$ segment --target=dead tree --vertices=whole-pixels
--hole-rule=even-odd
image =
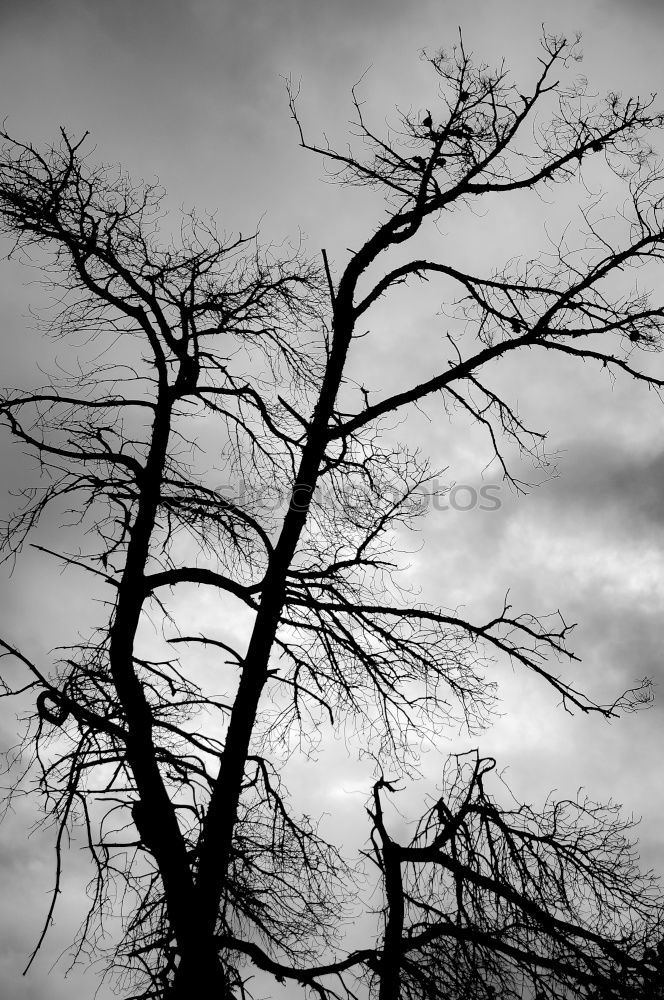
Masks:
[[[509,794],[507,806],[496,800],[486,788],[497,762],[472,753],[447,761],[442,793],[419,823],[411,843],[401,845],[390,836],[383,808],[383,792],[395,789],[381,779],[374,786],[371,810],[374,856],[385,886],[385,929],[377,974],[379,1000],[402,1000],[441,996],[455,1000],[536,997],[540,1000],[586,997],[619,998],[656,995],[658,977],[648,948],[661,932],[661,889],[652,874],[642,874],[630,835],[634,824],[620,819],[617,806],[601,806],[587,799],[547,801],[541,810],[519,803]]]
[[[0,415],[9,433],[39,461],[42,475],[6,528],[6,551],[15,557],[42,517],[75,511],[80,520],[80,549],[59,556],[111,593],[110,613],[54,664],[38,664],[6,637],[2,649],[33,687],[41,709],[28,739],[49,818],[56,820],[58,859],[71,823],[83,822],[96,875],[91,912],[81,931],[79,949],[92,945],[115,882],[135,903],[111,958],[128,996],[150,997],[241,996],[246,961],[332,999],[358,961],[368,976],[380,977],[387,947],[372,943],[358,956],[334,957],[334,932],[353,871],[306,817],[293,816],[283,782],[288,748],[334,726],[367,726],[381,768],[404,774],[413,731],[434,733],[454,718],[480,730],[497,696],[483,668],[490,655],[504,656],[543,677],[570,710],[612,715],[645,697],[642,688],[601,706],[558,672],[556,658],[575,659],[567,645],[570,628],[560,615],[538,617],[500,605],[491,620],[477,623],[443,607],[414,602],[400,587],[393,538],[418,519],[434,471],[423,458],[381,435],[382,421],[428,399],[470,414],[486,432],[497,464],[517,490],[504,448],[506,441],[540,461],[542,438],[490,384],[492,366],[526,351],[534,363],[559,353],[660,391],[664,383],[642,359],[660,348],[664,308],[624,279],[644,262],[659,263],[664,236],[659,167],[647,139],[664,124],[649,99],[591,101],[581,82],[559,83],[577,50],[564,39],[545,35],[536,80],[518,90],[504,71],[474,64],[462,46],[429,59],[438,96],[431,99],[431,128],[409,112],[385,135],[372,129],[356,96],[357,129],[367,156],[309,141],[290,95],[302,146],[320,156],[342,183],[368,186],[384,194],[387,214],[346,262],[313,264],[298,247],[286,254],[261,249],[255,237],[223,238],[211,222],[190,216],[170,243],[160,230],[160,192],[112,168],[91,166],[82,140],[66,136],[46,152],[6,135],[0,174],[0,219],[16,253],[41,264],[60,307],[46,331],[74,344],[75,358],[45,385],[3,394]],[[444,212],[483,204],[501,193],[551,190],[597,162],[625,187],[628,205],[611,231],[591,204],[576,247],[568,233],[551,254],[487,274],[464,271],[443,245],[436,260],[406,255],[412,240]],[[428,379],[376,397],[349,379],[349,360],[377,302],[405,283],[441,280],[454,287],[465,338],[450,337],[450,358]],[[139,653],[138,630],[150,611],[168,618],[170,593],[188,584],[210,588],[223,608],[241,606],[251,622],[245,642],[190,633],[186,622],[174,623],[172,657]],[[202,640],[238,673],[235,691],[227,698],[204,688],[187,662],[187,647]],[[4,681],[6,696],[27,690],[23,678]],[[288,500],[283,509],[265,501],[265,486]]]

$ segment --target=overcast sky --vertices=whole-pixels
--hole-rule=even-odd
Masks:
[[[283,76],[301,81],[301,110],[307,126],[343,140],[350,115],[349,90],[368,68],[362,87],[368,111],[380,124],[395,105],[419,108],[431,103],[430,79],[418,54],[423,47],[449,46],[461,24],[467,48],[492,64],[504,57],[520,79],[533,79],[541,22],[554,31],[583,33],[584,71],[595,89],[664,94],[662,55],[664,6],[656,0],[560,0],[555,6],[542,0],[412,0],[226,0],[5,0],[0,3],[0,96],[9,131],[39,142],[55,138],[59,126],[92,133],[101,160],[121,162],[134,177],[159,178],[173,205],[218,211],[223,229],[248,232],[260,221],[266,238],[278,240],[304,232],[313,251],[326,246],[336,270],[342,269],[347,251],[375,225],[377,205],[365,192],[341,190],[324,181],[321,163],[300,150],[286,104]],[[584,658],[580,672],[585,689],[602,701],[646,674],[661,682],[664,623],[664,467],[662,406],[653,395],[620,380],[614,386],[597,371],[555,365],[540,369],[536,382],[515,365],[506,380],[531,424],[549,432],[549,449],[559,453],[558,477],[518,501],[504,490],[501,511],[432,511],[422,531],[423,548],[413,556],[411,573],[430,600],[479,616],[496,608],[508,587],[515,607],[544,611],[560,608],[567,620],[580,622],[574,648]],[[548,690],[529,677],[503,672],[504,715],[479,745],[496,755],[518,793],[536,800],[553,788],[572,795],[580,784],[599,799],[611,796],[642,817],[643,857],[664,871],[664,785],[660,763],[664,686],[652,710],[610,724],[566,715]],[[71,932],[86,871],[84,857],[72,854],[60,923],[28,978],[19,976],[46,908],[52,860],[42,839],[24,837],[31,811],[26,805],[0,829],[0,996],[18,1000],[45,1000],[92,995],[93,979],[74,986],[49,968]],[[5,586],[3,634],[36,655],[69,638],[67,629],[86,604],[75,580],[61,581],[56,571],[29,558]],[[406,370],[427,371],[429,345],[444,334],[433,297],[406,311],[386,314],[384,329],[375,329],[369,358],[373,389],[399,383]],[[15,264],[0,267],[1,381],[20,384],[38,355],[26,313],[32,292]],[[412,431],[438,465],[449,465],[452,480],[478,485],[486,457],[479,442],[440,420],[418,419]],[[337,746],[329,755],[340,767],[326,785],[301,766],[299,793],[362,837],[362,795]],[[535,224],[516,201],[482,229],[482,256],[495,262],[532,244]],[[22,462],[0,441],[4,488],[21,477]],[[481,259],[470,228],[459,242],[459,253]],[[2,742],[11,743],[12,717],[0,719]],[[451,732],[449,750],[462,745]]]

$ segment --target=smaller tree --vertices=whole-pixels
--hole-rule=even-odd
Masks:
[[[484,786],[497,762],[474,753],[448,758],[442,793],[419,822],[411,842],[403,846],[390,835],[381,796],[397,789],[383,777],[374,784],[371,810],[373,855],[382,875],[385,891],[383,948],[378,967],[380,1000],[407,1000],[443,996],[452,1000],[519,1000],[526,995],[545,1000],[599,996],[607,998],[652,996],[657,976],[648,947],[661,924],[661,891],[651,872],[641,873],[629,835],[635,823],[620,818],[617,805],[600,806],[586,798],[547,801],[540,810],[514,801],[502,806]]]

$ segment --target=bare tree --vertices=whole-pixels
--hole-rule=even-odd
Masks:
[[[373,787],[374,854],[384,880],[386,901],[383,958],[379,968],[380,1000],[428,996],[506,998],[611,997],[640,996],[645,979],[648,996],[653,996],[654,972],[643,960],[648,947],[659,930],[661,891],[651,874],[641,875],[629,836],[633,823],[619,820],[617,806],[603,807],[588,800],[548,801],[543,809],[534,810],[513,800],[508,807],[500,805],[485,789],[485,779],[497,762],[474,754],[448,760],[443,793],[420,822],[411,843],[401,846],[388,834],[380,791],[395,789],[382,778]]]
[[[416,602],[399,585],[394,538],[420,516],[434,472],[425,459],[383,434],[381,420],[435,395],[449,412],[464,410],[486,430],[495,459],[514,488],[523,486],[508,464],[505,442],[541,462],[542,438],[488,382],[492,364],[517,352],[569,354],[659,390],[663,384],[642,361],[644,352],[660,350],[663,308],[623,279],[630,268],[658,262],[663,238],[660,167],[646,139],[664,124],[651,99],[589,99],[583,83],[556,81],[576,55],[575,43],[545,35],[536,83],[522,94],[505,74],[474,63],[462,47],[428,58],[438,92],[427,115],[404,112],[386,136],[373,131],[356,96],[356,127],[365,155],[308,141],[291,91],[291,106],[303,147],[319,155],[343,183],[369,186],[385,197],[386,215],[335,278],[326,253],[320,268],[298,248],[277,254],[252,237],[224,238],[211,221],[190,216],[168,242],[156,187],[131,184],[118,169],[91,166],[84,142],[66,135],[45,153],[6,134],[0,177],[0,216],[15,253],[43,267],[59,305],[48,332],[78,345],[76,363],[39,388],[4,393],[0,411],[10,433],[38,460],[41,478],[6,528],[6,552],[15,557],[45,514],[79,520],[79,548],[58,555],[112,592],[108,616],[51,664],[40,665],[6,638],[2,649],[28,677],[2,676],[6,696],[33,691],[37,708],[24,741],[24,774],[38,774],[46,818],[56,824],[57,872],[48,925],[58,896],[63,848],[72,825],[82,822],[95,871],[91,908],[77,944],[79,955],[96,946],[116,890],[125,898],[123,933],[109,958],[127,997],[242,996],[246,961],[325,997],[354,996],[365,979],[382,999],[442,995],[490,995],[491,986],[515,997],[520,975],[549,997],[605,987],[613,968],[648,977],[648,948],[660,933],[656,897],[637,898],[628,861],[609,878],[607,865],[621,860],[623,826],[586,804],[503,811],[483,791],[484,761],[452,778],[437,805],[408,847],[395,843],[383,818],[379,780],[372,804],[375,857],[384,880],[386,935],[341,958],[334,936],[355,871],[307,818],[294,815],[282,780],[287,754],[329,728],[364,727],[381,769],[403,777],[413,768],[412,733],[434,734],[455,719],[481,730],[497,695],[483,668],[491,654],[510,658],[551,685],[568,709],[611,716],[648,696],[644,687],[599,705],[557,672],[557,659],[575,659],[567,644],[570,628],[559,614],[539,617],[501,605],[489,621],[476,623],[442,607]],[[628,195],[618,224],[608,226],[594,204],[585,207],[578,247],[568,235],[538,260],[509,263],[490,275],[468,273],[446,260],[407,256],[418,234],[441,215],[501,193],[544,190],[573,178],[597,157]],[[451,339],[448,365],[428,379],[377,399],[349,377],[349,354],[377,302],[413,279],[456,285],[465,336]],[[151,612],[169,622],[171,592],[187,583],[214,589],[221,609],[242,606],[251,621],[243,647],[172,621],[173,654],[145,656],[139,630]],[[206,688],[178,651],[201,641],[237,671],[237,687],[229,700]],[[595,873],[583,859],[603,859]]]

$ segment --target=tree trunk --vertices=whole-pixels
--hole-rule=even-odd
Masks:
[[[200,942],[199,947],[188,956],[182,958],[176,972],[173,985],[167,995],[167,1000],[232,1000],[233,996],[230,990],[227,976],[217,957],[216,948],[213,942],[209,942],[207,948],[204,942]]]
[[[386,923],[380,967],[380,975],[379,1000],[400,1000],[400,979],[401,951],[404,917],[404,905],[400,858],[394,844],[386,844],[383,849],[386,900],[387,906]]]

